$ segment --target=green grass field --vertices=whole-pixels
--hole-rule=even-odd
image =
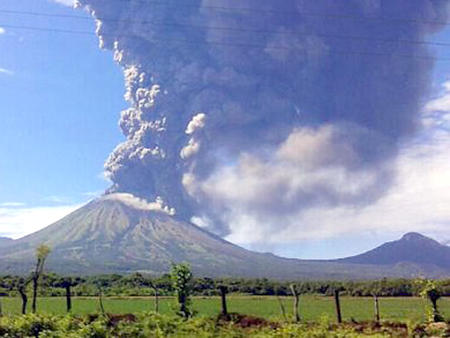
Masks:
[[[418,321],[425,321],[426,301],[420,298],[380,298],[380,310],[382,319],[387,320],[405,321],[409,320]],[[275,320],[281,319],[281,313],[279,303],[275,297],[229,296],[228,301],[229,312],[235,312],[262,317]],[[303,320],[316,321],[325,316],[331,320],[335,318],[334,298],[319,296],[303,296],[300,302],[300,312]],[[110,313],[136,313],[154,310],[154,302],[152,298],[105,298],[103,302],[106,311]],[[369,298],[361,298],[341,297],[341,304],[344,321],[353,318],[358,321],[373,319],[373,300]],[[195,297],[193,301],[193,306],[199,316],[212,316],[218,314],[220,310],[220,299],[215,297]],[[65,314],[65,298],[38,298],[38,313]],[[86,314],[98,312],[99,306],[96,298],[73,298],[73,314]],[[2,298],[3,314],[19,314],[21,304],[18,298]],[[175,313],[176,309],[175,300],[171,298],[160,299],[160,313]],[[450,298],[439,299],[439,307],[445,318],[450,319]],[[289,315],[292,310],[292,302],[290,298],[281,299]]]

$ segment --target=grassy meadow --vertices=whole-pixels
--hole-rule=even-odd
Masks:
[[[410,321],[421,322],[425,321],[427,301],[421,298],[411,297],[393,297],[391,298],[380,298],[380,312],[383,320],[396,321]],[[261,317],[272,320],[282,320],[279,302],[276,297],[266,296],[236,296],[230,295],[228,299],[228,311]],[[300,298],[300,311],[303,321],[318,321],[324,317],[328,317],[332,322],[335,318],[334,299],[330,297],[307,295]],[[105,312],[119,314],[132,313],[136,314],[154,310],[154,298],[137,297],[119,298],[103,298]],[[373,319],[374,307],[373,299],[368,297],[341,297],[342,316],[345,322],[354,319],[358,321]],[[193,306],[198,316],[214,316],[220,313],[220,299],[216,297],[193,297]],[[65,298],[54,297],[38,298],[38,313],[56,315],[65,313],[66,309]],[[73,299],[73,313],[78,315],[91,314],[99,311],[99,304],[96,298],[79,297]],[[3,314],[19,314],[21,305],[20,298],[2,298]],[[159,309],[161,314],[173,314],[177,311],[175,299],[168,297],[160,299]],[[450,318],[450,298],[441,298],[439,302],[439,307],[445,318]],[[280,298],[285,307],[287,315],[291,315],[293,303],[291,297]]]

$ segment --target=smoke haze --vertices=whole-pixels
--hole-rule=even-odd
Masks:
[[[121,113],[120,127],[127,140],[115,149],[105,163],[105,170],[113,185],[107,193],[120,193],[128,199],[137,198],[140,204],[162,208],[224,236],[229,235],[237,225],[247,221],[262,228],[281,230],[290,227],[297,217],[311,208],[349,206],[357,208],[374,202],[386,193],[395,177],[393,166],[401,142],[415,133],[419,125],[419,113],[429,89],[432,55],[423,41],[427,35],[441,28],[437,23],[447,20],[447,2],[439,0],[317,0],[243,0],[239,1],[215,0],[168,2],[137,0],[78,0],[78,6],[87,8],[95,18],[101,47],[113,51],[115,60],[123,67],[126,91],[125,98],[131,107]]]

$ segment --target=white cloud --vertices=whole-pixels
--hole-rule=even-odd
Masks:
[[[206,124],[206,115],[203,113],[199,113],[193,117],[191,121],[189,122],[185,131],[186,135],[194,135],[200,130],[204,128]],[[198,153],[200,149],[200,142],[195,137],[191,137],[188,143],[180,152],[180,157],[183,159],[187,159]]]
[[[3,202],[5,203],[0,203],[0,208],[5,207],[23,207],[27,204],[20,202]]]
[[[186,146],[182,148],[182,149],[180,152],[180,157],[184,159],[187,159],[199,152],[200,148],[200,143],[193,138],[191,138]]]
[[[172,216],[176,213],[174,208],[171,208],[165,204],[161,197],[157,197],[155,201],[149,203],[147,200],[139,198],[131,194],[127,193],[112,193],[114,194],[109,194],[102,197],[99,199],[106,200],[116,200],[135,208],[143,210],[152,211],[162,212]]]
[[[439,111],[450,112],[450,81],[449,81],[447,82],[446,82],[442,85],[443,89],[443,93],[438,97],[432,100],[426,104],[425,109],[425,113],[431,113],[437,111]]]
[[[32,207],[8,206],[4,204],[0,207],[0,236],[5,236],[13,238],[19,238],[30,233],[37,231],[57,221],[80,207],[80,205],[69,205],[53,207],[44,206],[38,207]]]
[[[53,196],[48,196],[43,199],[44,201],[56,204],[64,204],[66,205],[71,204],[70,198],[63,196],[51,195]]]
[[[7,33],[6,32],[6,30],[2,27],[0,25],[0,35]]]
[[[204,128],[206,123],[206,116],[204,113],[200,113],[196,115],[195,115],[189,123],[185,131],[186,134],[190,135],[194,134],[197,130]]]
[[[99,190],[97,191],[89,191],[82,193],[82,196],[90,198],[96,198],[102,195],[104,192],[103,190]]]
[[[191,222],[199,227],[204,228],[212,227],[211,220],[206,217],[203,217],[195,216],[190,219]]]
[[[74,7],[75,1],[76,0],[53,0],[51,1],[65,6]]]
[[[391,232],[402,232],[417,231],[431,234],[432,233],[449,234],[450,218],[450,168],[450,141],[445,144],[425,145],[406,150],[398,161],[399,181],[389,193],[374,204],[364,208],[324,208],[312,209],[299,216],[296,221],[290,220],[292,225],[282,232],[272,235],[272,241],[279,242],[298,239],[323,238],[362,231],[373,231],[382,233]],[[240,238],[242,242],[243,237],[234,233]]]
[[[4,68],[0,68],[0,74],[3,74],[11,76],[14,75],[14,72],[10,70]]]

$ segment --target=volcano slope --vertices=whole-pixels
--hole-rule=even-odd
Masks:
[[[148,210],[131,205],[124,201],[107,196],[93,201],[57,222],[40,231],[0,247],[0,267],[3,273],[25,272],[31,269],[35,250],[40,244],[45,244],[53,248],[47,264],[50,269],[58,273],[73,274],[124,273],[138,271],[158,274],[167,272],[171,263],[188,262],[197,274],[208,275],[221,275],[264,276],[283,272],[272,265],[282,262],[290,265],[291,260],[278,258],[272,255],[254,253],[232,244],[192,224],[160,211]]]
[[[424,269],[414,264],[388,265],[361,264],[350,262],[305,260],[281,258],[269,253],[259,253],[247,250],[231,243],[192,224],[162,211],[148,210],[107,195],[93,201],[57,222],[35,233],[0,246],[0,274],[27,274],[33,267],[35,249],[43,243],[53,248],[47,265],[48,270],[58,273],[83,275],[109,273],[131,273],[137,271],[152,274],[162,274],[169,270],[171,263],[188,262],[197,276],[224,277],[228,276],[241,277],[262,277],[282,279],[335,279],[397,277],[414,277],[420,274],[436,277],[449,276],[448,272],[441,269]]]

